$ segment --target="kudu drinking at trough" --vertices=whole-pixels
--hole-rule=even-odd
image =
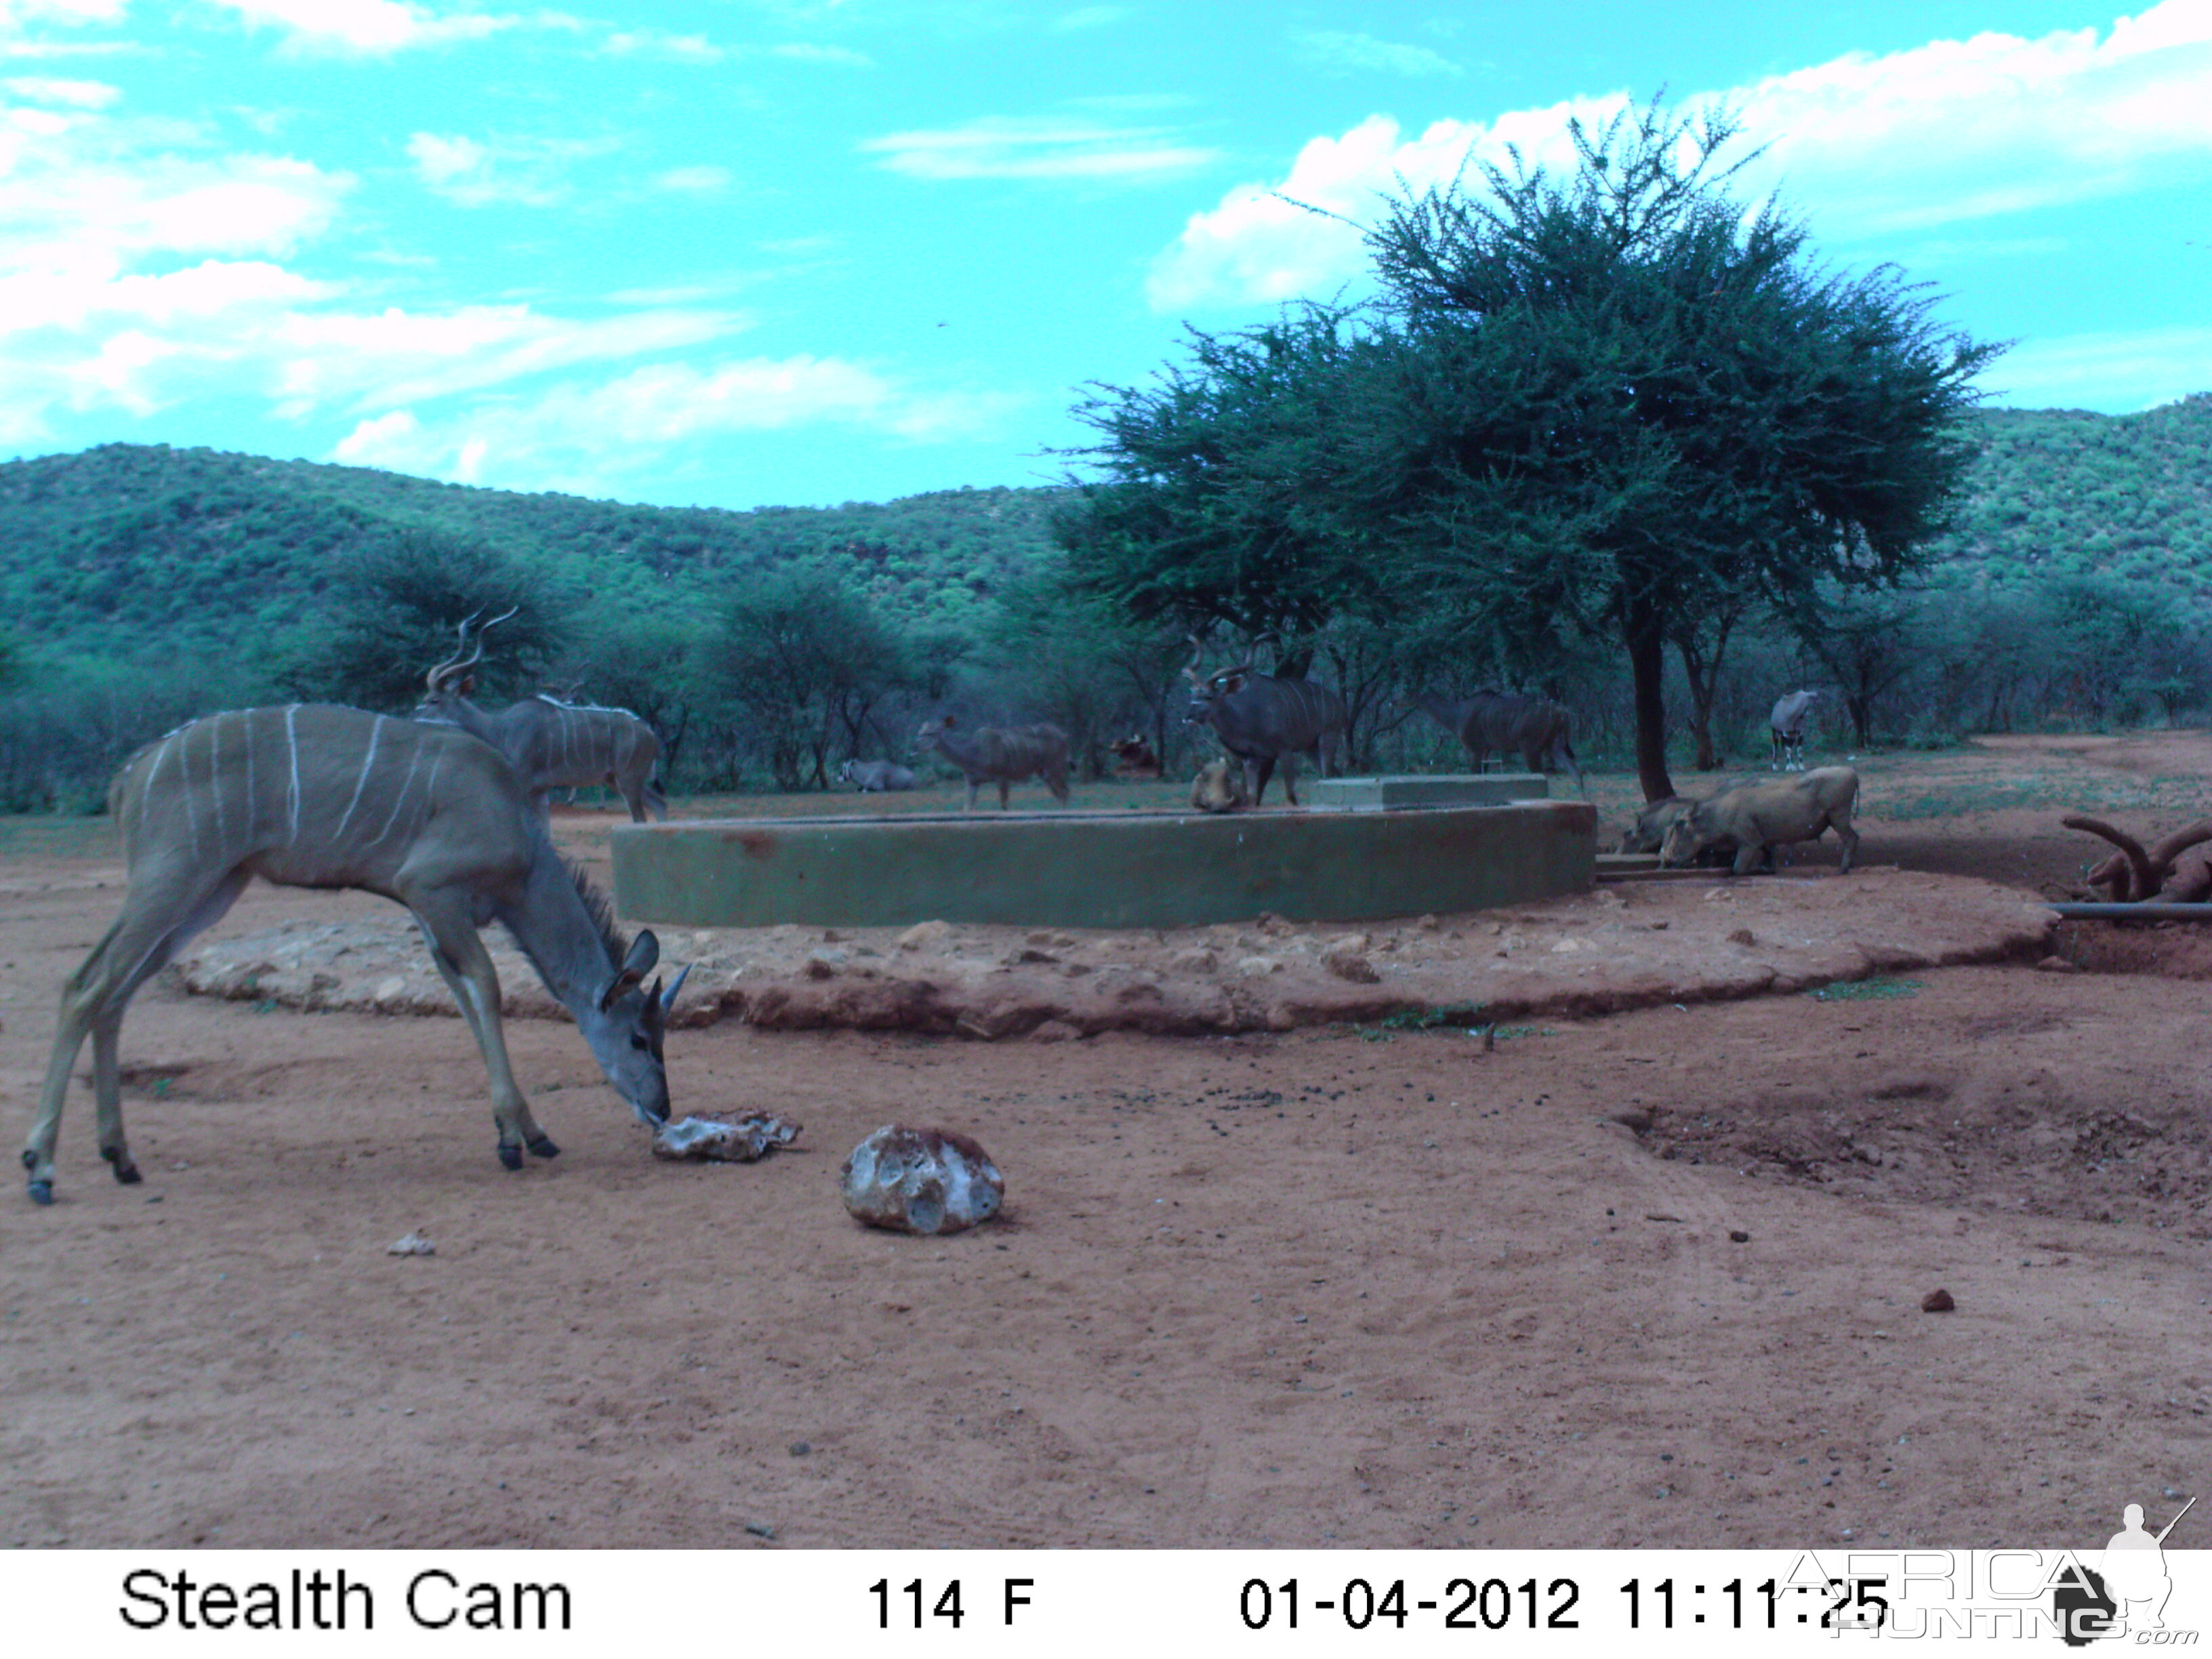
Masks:
[[[1343,698],[1336,690],[1306,681],[1255,674],[1253,659],[1202,678],[1197,665],[1205,648],[1194,636],[1189,636],[1197,653],[1183,672],[1191,684],[1191,697],[1183,718],[1187,726],[1211,725],[1224,750],[1253,777],[1248,793],[1256,809],[1279,759],[1282,762],[1285,793],[1292,806],[1298,805],[1295,790],[1297,757],[1310,756],[1324,776],[1335,761],[1336,745],[1346,735],[1346,713]]]
[[[475,682],[471,671],[482,659],[484,633],[516,612],[511,611],[483,624],[472,654],[465,637],[473,616],[459,624],[461,650],[428,672],[426,694],[414,713],[416,720],[450,722],[500,750],[525,783],[542,815],[548,810],[547,798],[553,787],[610,785],[622,793],[634,822],[667,817],[667,799],[653,778],[661,746],[651,726],[628,710],[571,704],[543,694],[517,702],[494,715],[469,701]]]
[[[198,720],[137,751],[111,786],[109,805],[121,831],[130,884],[120,916],[66,984],[39,1112],[22,1155],[33,1200],[51,1203],[59,1121],[76,1057],[90,1035],[99,1148],[121,1183],[140,1180],[124,1135],[118,1060],[119,1029],[131,994],[189,939],[222,918],[254,874],[281,885],[364,890],[395,900],[410,909],[481,1051],[489,1076],[500,1160],[510,1170],[557,1153],[515,1083],[501,1032],[498,978],[477,930],[495,919],[507,929],[554,996],[572,1013],[607,1079],[648,1126],[666,1121],[670,1105],[662,1048],[668,1011],[682,985],[642,987],[659,950],[650,931],[626,944],[613,927],[606,904],[556,853],[522,782],[498,752],[459,729],[337,707],[295,705],[222,713]]]
[[[969,788],[963,811],[974,809],[981,784],[996,783],[1002,811],[1007,810],[1009,785],[1036,776],[1042,780],[1062,806],[1068,803],[1067,766],[1068,738],[1059,727],[1045,722],[1009,730],[987,726],[961,730],[951,714],[923,724],[917,735],[914,749],[916,755],[933,750],[942,754],[963,773]]]
[[[1520,754],[1530,773],[1546,773],[1563,762],[1583,794],[1588,792],[1571,744],[1571,720],[1567,710],[1557,703],[1525,695],[1485,689],[1457,701],[1427,695],[1409,699],[1413,707],[1451,732],[1469,751],[1479,773],[1491,754]]]

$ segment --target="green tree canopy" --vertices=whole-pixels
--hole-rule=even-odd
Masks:
[[[1970,380],[1999,349],[1939,329],[1928,298],[1888,266],[1854,277],[1821,270],[1808,257],[1806,233],[1771,203],[1747,216],[1715,159],[1737,131],[1724,111],[1671,120],[1655,101],[1594,131],[1570,124],[1578,163],[1570,179],[1484,167],[1479,192],[1460,179],[1396,204],[1367,238],[1399,329],[1396,447],[1395,518],[1425,581],[1510,617],[1536,606],[1623,641],[1635,682],[1638,774],[1648,798],[1673,793],[1664,757],[1663,651],[1670,632],[1757,596],[1785,606],[1808,599],[1825,579],[1852,588],[1889,584],[1914,568],[1973,451],[1958,421],[1976,399]]]
[[[1996,350],[1936,326],[1929,301],[1892,268],[1844,276],[1812,263],[1804,231],[1771,204],[1747,214],[1717,157],[1736,133],[1725,111],[1672,119],[1656,101],[1592,131],[1571,123],[1577,166],[1560,180],[1515,162],[1395,201],[1366,237],[1382,294],[1370,310],[1294,306],[1276,325],[1215,338],[1194,331],[1191,358],[1144,389],[1109,388],[1077,411],[1103,439],[1085,453],[1105,476],[1061,517],[1060,536],[1082,581],[1141,617],[1167,613],[1308,636],[1348,612],[1431,635],[1445,622],[1481,656],[1535,676],[1569,659],[1574,633],[1625,645],[1635,684],[1638,773],[1648,796],[1668,794],[1662,678],[1668,641],[1720,643],[1720,623],[1756,599],[1802,611],[1824,580],[1856,588],[1892,584],[1918,563],[1974,447],[1958,422],[1976,398],[1969,381]]]

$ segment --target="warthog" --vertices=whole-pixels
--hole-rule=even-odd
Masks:
[[[933,749],[952,762],[966,777],[969,793],[963,811],[974,808],[981,783],[996,782],[1002,811],[1007,809],[1009,785],[1036,776],[1042,781],[1061,805],[1068,803],[1066,733],[1046,722],[1006,731],[985,726],[970,731],[957,729],[954,717],[949,714],[922,725],[915,741],[916,755]]]
[[[1710,798],[1670,796],[1643,807],[1632,828],[1623,836],[1617,849],[1620,854],[1659,853],[1668,832],[1682,814]],[[1737,848],[1725,838],[1699,851],[1697,862],[1717,866],[1733,861]]]
[[[1162,775],[1161,763],[1149,742],[1140,734],[1126,738],[1110,740],[1106,746],[1116,757],[1115,770],[1117,776],[1134,781],[1158,780]]]
[[[1225,759],[1218,759],[1201,769],[1194,780],[1190,799],[1193,808],[1208,812],[1219,813],[1244,809],[1251,805],[1241,767]]]
[[[1747,874],[1764,860],[1770,864],[1774,845],[1818,839],[1831,826],[1837,830],[1842,848],[1839,872],[1850,872],[1860,837],[1850,825],[1861,781],[1851,767],[1815,769],[1788,779],[1763,781],[1739,786],[1680,813],[1667,831],[1661,848],[1662,866],[1679,866],[1689,864],[1702,849],[1725,838],[1735,841],[1738,849],[1733,867],[1735,874]]]
[[[860,793],[911,790],[915,785],[915,775],[910,769],[887,761],[862,761],[855,759],[847,761],[840,769],[839,781],[851,785]]]
[[[1563,763],[1582,793],[1588,794],[1571,741],[1571,718],[1563,707],[1543,699],[1486,688],[1456,702],[1432,696],[1412,698],[1413,705],[1455,734],[1471,754],[1479,772],[1491,753],[1521,755],[1529,773],[1552,772]]]
[[[1770,720],[1772,750],[1771,769],[1782,771],[1805,770],[1803,750],[1806,725],[1811,712],[1811,706],[1820,693],[1812,690],[1800,690],[1784,696],[1773,707]]]

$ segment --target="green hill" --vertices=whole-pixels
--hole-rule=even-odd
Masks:
[[[596,597],[639,607],[684,605],[750,572],[807,557],[848,568],[860,589],[904,619],[965,625],[1045,550],[1052,489],[963,489],[830,509],[723,510],[661,508],[443,484],[383,471],[162,447],[110,445],[78,453],[0,464],[0,611],[43,649],[121,660],[169,655],[181,646],[219,647],[313,622],[314,603],[340,560],[401,536],[423,544],[485,544],[539,569],[576,601]]]
[[[2100,574],[2168,586],[2200,602],[2212,599],[2212,393],[2200,393],[2172,404],[2124,417],[2061,410],[1984,410],[1976,416],[1982,451],[1969,476],[1956,531],[1935,549],[1941,560],[1978,567],[1992,580],[2010,582],[2041,576]]]
[[[688,605],[748,573],[805,558],[846,568],[863,592],[902,621],[980,627],[994,597],[1047,552],[1054,489],[963,489],[828,509],[664,508],[446,484],[372,470],[158,447],[110,445],[77,453],[0,464],[0,613],[41,650],[123,661],[168,655],[181,647],[218,647],[309,624],[337,561],[396,537],[488,545],[538,569],[578,601],[595,596],[642,609]],[[1990,410],[1975,416],[1982,445],[1953,534],[1936,545],[1938,559],[2003,582],[2092,571],[2160,585],[2212,602],[2212,392],[2136,416]]]

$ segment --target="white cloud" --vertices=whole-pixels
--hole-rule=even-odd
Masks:
[[[711,194],[727,189],[732,176],[729,168],[717,165],[702,164],[668,169],[654,176],[652,182],[656,188],[674,192],[693,194]]]
[[[129,0],[0,0],[0,33],[15,33],[33,25],[48,23],[67,26],[80,26],[121,21]]]
[[[1878,57],[1860,53],[1684,103],[1724,98],[1740,110],[1747,145],[1770,148],[1738,180],[1747,196],[1777,188],[1825,242],[1877,238],[2203,177],[2212,166],[2212,0],[2166,0],[2106,30],[2062,31],[2032,40],[1992,33]],[[1630,105],[1622,92],[1477,121],[1441,121],[1411,140],[1383,117],[1309,143],[1279,180],[1236,186],[1213,209],[1192,216],[1181,237],[1155,261],[1147,291],[1158,309],[1274,300],[1330,291],[1364,270],[1357,232],[1301,213],[1273,198],[1277,191],[1368,223],[1401,178],[1416,191],[1449,178],[1466,155],[1502,162],[1508,143],[1547,165],[1571,165],[1564,131],[1570,115],[1598,123]]]
[[[1426,47],[1388,42],[1359,32],[1295,30],[1290,34],[1295,54],[1301,60],[1340,72],[1371,70],[1417,77],[1438,75],[1463,76],[1462,66]]]
[[[621,362],[659,353],[690,349],[738,331],[747,322],[736,313],[681,307],[644,308],[595,321],[549,316],[526,305],[460,307],[429,313],[303,311],[287,315],[270,342],[271,386],[281,415],[296,419],[334,404],[359,414],[473,392],[590,362]]]
[[[802,42],[786,42],[767,48],[769,56],[792,61],[866,68],[874,66],[874,60],[862,52],[842,46]]]
[[[0,83],[11,95],[26,102],[94,110],[107,108],[121,96],[118,88],[96,82],[44,77],[15,77]]]
[[[597,318],[553,317],[524,305],[451,307],[433,311],[364,310],[349,290],[289,270],[282,260],[331,227],[352,181],[286,156],[216,152],[195,128],[110,113],[0,104],[0,441],[22,445],[48,435],[61,414],[116,410],[141,416],[198,398],[263,395],[283,419],[332,413],[368,419],[579,370],[702,348],[748,325],[737,312],[694,303],[641,301]],[[465,142],[425,150],[425,165],[465,179],[481,165]]]
[[[910,176],[935,179],[990,178],[1127,178],[1186,171],[1212,164],[1220,152],[1172,143],[1170,129],[1120,128],[1049,118],[982,118],[957,128],[896,133],[862,142],[857,149],[884,157],[878,165]]]
[[[2025,341],[2012,349],[1981,377],[2002,404],[2028,407],[2093,407],[2110,412],[2125,412],[2167,403],[2212,386],[2212,326],[2179,326],[2155,330],[2102,332]]]
[[[603,49],[612,55],[700,65],[720,64],[727,55],[726,50],[698,34],[678,35],[657,29],[618,31],[606,36]]]
[[[409,0],[209,0],[211,3],[236,14],[249,28],[271,27],[283,32],[285,49],[304,55],[387,57],[398,52],[484,38],[523,21],[520,17],[464,11],[441,15]]]
[[[566,489],[592,491],[668,447],[735,435],[817,426],[856,428],[924,442],[970,434],[1007,413],[1009,398],[949,392],[917,394],[862,365],[838,359],[799,356],[731,361],[702,368],[677,362],[643,366],[603,381],[569,381],[521,397],[487,400],[460,414],[425,418],[406,407],[364,419],[333,449],[332,459],[471,483],[504,482],[542,489],[549,477]]]
[[[1532,163],[1571,164],[1573,153],[1566,135],[1567,120],[1601,121],[1626,100],[1579,100],[1540,110],[1511,112],[1490,124],[1441,121],[1410,140],[1390,118],[1373,116],[1340,137],[1316,138],[1305,144],[1284,179],[1273,185],[1242,185],[1232,189],[1217,208],[1192,216],[1177,242],[1156,260],[1146,286],[1153,307],[1164,311],[1210,303],[1270,302],[1328,293],[1363,276],[1367,266],[1357,224],[1370,222],[1401,178],[1415,189],[1452,177],[1472,149],[1478,158],[1504,162],[1513,145]],[[1339,216],[1324,217],[1297,204]]]
[[[566,200],[570,191],[564,174],[573,162],[611,152],[619,147],[616,141],[507,137],[482,141],[462,135],[443,135],[418,131],[410,137],[406,148],[423,183],[437,194],[459,205],[474,207],[498,204],[548,206]]]

